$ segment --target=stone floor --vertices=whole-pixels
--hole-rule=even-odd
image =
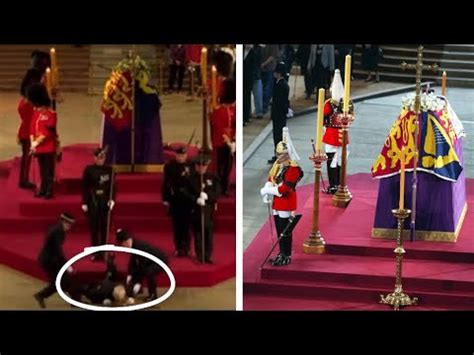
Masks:
[[[348,175],[361,172],[369,173],[375,158],[379,154],[391,126],[399,113],[401,100],[406,94],[399,94],[361,101],[355,104],[356,119],[350,130],[350,151],[348,167]],[[243,203],[244,207],[243,224],[243,242],[244,251],[268,217],[268,211],[261,199],[259,191],[266,180],[269,168],[267,161],[273,154],[273,143],[271,134],[264,139],[260,147],[247,160],[243,170]],[[450,88],[448,92],[448,97],[453,108],[463,123],[467,134],[464,147],[464,157],[466,173],[466,177],[474,177],[474,121],[474,89]],[[304,171],[305,175],[300,184],[306,184],[314,181],[314,174],[308,157],[312,150],[310,139],[314,136],[316,116],[312,113],[288,120],[288,125],[293,142],[301,159],[301,165]],[[325,176],[327,170],[323,169],[323,173]],[[440,92],[439,88],[435,88],[436,92]]]
[[[213,287],[203,288],[177,288],[171,296],[161,304],[149,309],[156,310],[235,310],[235,279],[230,279]],[[40,309],[36,300],[31,296],[46,285],[44,282],[0,264],[0,309],[9,310],[32,309]],[[60,310],[70,310],[71,306],[66,302],[57,294],[46,300],[47,309]],[[167,291],[167,289],[161,289],[160,295]]]
[[[77,143],[100,143],[101,117],[100,107],[101,97],[78,93],[63,93],[62,97],[63,101],[58,105],[58,128],[62,144],[67,145]],[[202,141],[202,105],[200,100],[191,101],[184,95],[173,94],[161,97],[162,102],[161,117],[164,142],[188,141],[194,129],[196,129],[194,140]],[[160,309],[235,309],[235,279],[230,279],[214,287],[206,288],[180,288],[176,290],[173,296],[162,304]],[[0,309],[15,309],[36,308],[36,304],[31,295],[43,286],[43,282],[4,266],[0,265]],[[16,136],[19,120],[16,110],[19,98],[17,93],[7,92],[0,92],[0,160],[5,160],[19,154],[19,148],[16,143]],[[56,295],[47,301],[53,309],[70,309],[68,304]]]

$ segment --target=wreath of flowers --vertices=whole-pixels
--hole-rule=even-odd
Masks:
[[[420,97],[420,106],[421,111],[432,111],[434,112],[443,110],[445,108],[446,102],[432,93],[426,94],[428,93],[422,93]],[[402,98],[402,109],[410,111],[415,111],[415,101],[416,93],[410,93],[410,94]]]

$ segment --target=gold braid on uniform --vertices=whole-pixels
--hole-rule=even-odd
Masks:
[[[278,163],[276,160],[269,172],[269,177],[271,182],[274,184],[278,175],[280,174],[284,167],[284,166],[288,166],[297,167],[299,166],[297,162],[293,160],[289,160],[283,163]]]

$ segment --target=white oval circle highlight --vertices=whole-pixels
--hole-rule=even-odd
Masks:
[[[176,288],[176,283],[175,278],[171,270],[162,260],[151,254],[137,249],[112,245],[103,245],[101,246],[84,248],[84,251],[76,255],[70,259],[63,265],[58,274],[55,281],[55,285],[58,293],[63,300],[77,307],[88,310],[99,311],[133,311],[148,308],[157,305],[170,297]],[[64,293],[61,287],[61,280],[63,275],[72,264],[86,256],[100,251],[115,251],[136,254],[147,258],[153,261],[162,267],[170,279],[170,288],[165,294],[155,300],[141,304],[119,307],[105,307],[87,304],[74,300]]]

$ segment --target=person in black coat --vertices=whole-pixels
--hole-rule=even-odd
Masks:
[[[273,90],[273,97],[271,109],[271,116],[273,127],[273,136],[275,151],[278,143],[282,140],[282,133],[283,129],[286,125],[287,116],[289,107],[289,87],[288,83],[285,79],[286,73],[286,64],[282,62],[279,62],[276,67],[274,73],[275,82]],[[273,164],[277,158],[275,154],[268,162],[269,164]]]
[[[182,257],[189,256],[190,243],[191,205],[186,197],[182,194],[181,189],[185,184],[185,181],[191,172],[191,165],[187,160],[187,148],[183,146],[176,149],[176,158],[167,162],[164,167],[164,179],[162,187],[162,196],[163,202],[168,208],[168,212],[172,219],[175,248],[175,256]]]
[[[119,306],[132,304],[136,301],[131,297],[127,297],[127,294],[125,285],[117,280],[117,271],[113,257],[114,254],[110,254],[107,263],[106,276],[102,282],[86,284],[82,288],[81,292],[92,304],[102,304],[108,306]]]
[[[216,208],[217,199],[221,192],[221,185],[219,180],[214,174],[207,172],[208,167],[211,161],[210,157],[200,154],[193,159],[194,167],[194,171],[189,177],[185,186],[182,190],[183,193],[193,205],[192,212],[192,227],[194,236],[196,260],[199,263],[213,263],[212,255],[213,249],[213,219]]]
[[[94,164],[88,165],[84,170],[82,178],[82,210],[87,215],[89,222],[91,238],[91,245],[94,246],[102,245],[107,243],[107,237],[109,215],[115,204],[115,200],[116,188],[113,173],[113,168],[105,164],[107,148],[98,148],[94,150]],[[103,260],[103,254],[101,253],[92,257],[93,260]]]
[[[256,53],[251,44],[245,44],[244,47],[243,72],[243,122],[244,126],[248,124],[250,120],[251,112],[251,98],[252,90],[254,82],[255,72],[256,67],[255,64],[257,60]]]
[[[378,66],[379,61],[381,52],[380,53],[379,45],[373,44],[364,44],[362,47],[362,68],[367,71],[368,75],[365,81],[368,82],[374,80],[373,74],[375,71],[375,81],[377,82],[379,81]]]
[[[46,308],[44,300],[57,292],[55,284],[57,275],[67,260],[64,254],[63,247],[66,236],[66,232],[70,230],[75,221],[73,216],[68,213],[61,214],[59,222],[49,229],[45,238],[44,244],[39,254],[38,260],[41,267],[45,272],[50,283],[43,289],[34,295],[34,297],[42,308]],[[67,273],[64,274],[62,278],[62,286],[65,291],[70,293],[71,298],[76,299],[77,297],[72,281],[69,274],[72,273],[72,268],[69,268]]]
[[[308,69],[308,64],[310,53],[311,45],[307,44],[300,44],[296,53],[296,59],[300,67],[300,74],[304,76],[305,89],[306,99],[310,98],[314,91],[314,86],[312,74]]]
[[[129,295],[135,295],[139,293],[143,280],[146,279],[149,290],[149,295],[146,302],[151,301],[157,298],[157,289],[156,278],[159,273],[163,272],[163,269],[155,262],[145,257],[135,254],[131,254],[128,266],[128,275],[126,281]],[[118,245],[143,251],[156,257],[165,263],[167,263],[167,257],[165,253],[159,249],[133,237],[126,229],[118,229],[116,232],[116,240]]]

